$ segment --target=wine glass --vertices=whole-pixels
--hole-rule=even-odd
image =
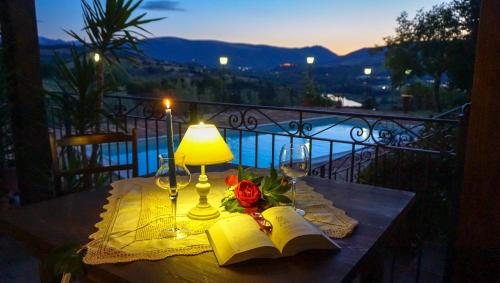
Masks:
[[[156,185],[162,189],[168,190],[172,206],[173,227],[163,230],[162,234],[165,238],[182,239],[189,235],[189,231],[186,229],[177,227],[176,217],[177,207],[177,198],[179,189],[186,187],[190,183],[191,175],[184,162],[185,158],[185,154],[176,154],[175,159],[168,157],[168,154],[159,154],[160,166],[155,176]],[[176,181],[175,184],[171,183],[171,179],[170,172],[172,167],[174,167],[175,177]]]
[[[296,186],[297,178],[299,178],[307,175],[309,167],[309,151],[306,145],[302,143],[291,143],[283,145],[280,152],[279,163],[279,169],[282,174],[291,179],[292,189],[292,206],[299,215],[305,215],[305,211],[301,209],[297,209],[295,206],[296,192]]]

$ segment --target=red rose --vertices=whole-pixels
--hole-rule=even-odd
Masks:
[[[257,186],[253,183],[249,181],[246,180],[242,180],[236,187],[234,191],[235,196],[239,203],[244,207],[250,207],[254,204],[259,201],[260,197],[260,191]]]
[[[281,185],[288,185],[289,182],[287,178],[283,177],[281,179]]]
[[[230,175],[226,177],[225,180],[226,185],[230,186],[237,185],[238,183],[238,176],[234,175]]]

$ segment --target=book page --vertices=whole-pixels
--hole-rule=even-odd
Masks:
[[[268,209],[262,213],[265,219],[269,221],[272,225],[272,232],[269,238],[282,253],[286,244],[293,239],[297,238],[304,235],[317,235],[322,236],[322,232],[308,222],[294,211],[293,208],[286,206],[280,206],[274,207]]]
[[[207,233],[220,265],[230,264],[252,258],[263,257],[274,257],[278,255],[278,251],[274,245],[264,232],[260,231],[258,225],[253,218],[247,215],[242,214],[229,218],[220,220],[209,229]]]

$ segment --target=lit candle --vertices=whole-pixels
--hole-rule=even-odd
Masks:
[[[170,100],[165,98],[164,103],[166,107],[165,111],[166,115],[167,129],[167,145],[168,149],[169,167],[169,179],[171,189],[176,187],[175,165],[174,154],[174,143],[173,136],[172,115],[170,105]]]

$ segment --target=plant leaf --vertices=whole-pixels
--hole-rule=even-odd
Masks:
[[[244,174],[244,170],[242,166],[240,165],[238,168],[238,182],[241,182],[243,179]]]
[[[270,179],[268,176],[264,176],[263,181],[263,185],[261,185],[261,191],[264,195],[265,194],[269,191],[270,187],[271,184]]]
[[[287,184],[280,184],[280,185],[273,187],[270,191],[274,194],[283,194],[289,191],[291,187],[291,185]]]
[[[253,183],[258,186],[260,185],[264,177],[265,176],[262,176],[258,177],[253,177],[249,180]]]
[[[273,167],[271,167],[270,170],[270,178],[274,180],[278,179],[277,178],[277,172],[275,168]]]
[[[280,194],[271,194],[272,198],[278,202],[281,203],[291,203],[291,199],[284,195]]]

